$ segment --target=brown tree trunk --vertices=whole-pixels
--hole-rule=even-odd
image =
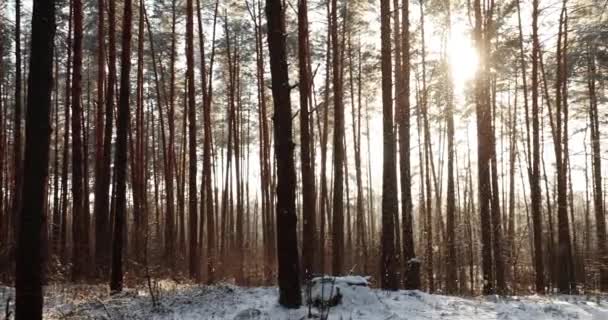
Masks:
[[[104,142],[104,126],[105,87],[105,63],[106,59],[105,50],[105,4],[104,0],[99,0],[97,10],[98,18],[97,35],[98,39],[97,58],[97,97],[95,129],[95,191],[94,205],[95,221],[95,258],[95,273],[99,272],[98,267],[103,259],[101,253],[105,244],[101,243],[105,241],[104,233],[107,233],[107,212],[100,209],[102,198],[106,196],[107,190],[104,194],[103,183],[103,175],[105,175]],[[114,120],[108,117],[105,121],[111,122]]]
[[[84,188],[83,183],[83,168],[84,164],[82,138],[82,122],[81,124],[82,110],[81,100],[82,92],[82,53],[83,23],[83,5],[81,0],[73,0],[74,35],[73,48],[74,56],[73,67],[72,90],[72,117],[71,121],[72,127],[72,183],[73,205],[72,214],[73,220],[72,227],[73,255],[72,280],[77,281],[82,280],[86,272],[88,246],[86,229],[83,192]]]
[[[448,75],[446,76],[447,98],[446,108],[447,124],[447,145],[448,153],[447,182],[446,215],[446,243],[447,247],[446,284],[446,292],[453,295],[457,290],[457,273],[455,225],[455,216],[456,206],[454,176],[454,158],[455,154],[454,137],[454,117],[453,94],[451,70],[447,57],[444,57]],[[448,13],[446,22],[449,34],[451,31],[451,10],[449,0],[447,6]]]
[[[331,70],[330,66],[331,62],[331,35],[332,30],[331,26],[332,22],[331,16],[330,1],[326,2],[327,19],[328,25],[326,47],[326,61],[325,68],[326,72],[325,79],[325,88],[323,122],[323,128],[320,139],[321,145],[321,173],[320,182],[321,186],[320,205],[320,243],[320,260],[319,264],[321,273],[325,273],[326,267],[326,232],[328,221],[328,213],[329,207],[327,204],[329,200],[328,196],[327,177],[327,146],[329,131],[328,123],[329,107],[329,90]]]
[[[103,150],[103,161],[99,185],[99,193],[95,195],[95,202],[94,207],[96,218],[96,226],[95,230],[96,234],[96,246],[95,250],[96,254],[95,261],[98,273],[102,277],[107,276],[109,272],[110,260],[111,227],[110,222],[110,201],[109,194],[112,172],[111,168],[112,146],[112,135],[114,116],[116,72],[115,9],[115,1],[110,0],[108,7],[108,81],[105,94],[105,114]]]
[[[421,110],[423,123],[424,143],[424,148],[425,186],[426,187],[425,206],[426,221],[425,228],[427,240],[426,249],[426,268],[428,287],[429,292],[433,293],[435,291],[433,251],[433,223],[432,206],[431,167],[431,140],[428,115],[428,94],[426,76],[426,51],[424,27],[424,5],[422,4],[420,8],[422,65],[422,81],[421,104]]]
[[[343,201],[344,193],[344,173],[343,169],[344,161],[344,147],[343,143],[344,129],[344,118],[343,93],[341,72],[342,66],[340,51],[340,44],[338,36],[338,12],[337,0],[332,0],[331,13],[332,64],[333,68],[333,76],[332,80],[333,90],[334,114],[334,134],[333,141],[334,153],[333,151],[334,158],[333,169],[334,167],[332,214],[332,273],[335,275],[341,275],[344,271],[344,205]]]
[[[381,287],[386,290],[397,290],[399,285],[397,274],[396,256],[394,237],[394,214],[398,209],[396,170],[396,162],[395,141],[393,125],[392,83],[391,78],[391,49],[390,38],[391,34],[390,21],[390,5],[389,0],[381,0],[381,58],[382,82],[383,126],[383,171],[382,194],[382,213],[381,268]]]
[[[416,258],[414,243],[413,216],[412,215],[413,205],[412,205],[410,157],[410,60],[409,1],[403,1],[402,7],[402,28],[401,32],[402,52],[402,70],[401,75],[403,84],[402,89],[399,93],[398,106],[399,152],[401,192],[402,226],[403,261],[405,270],[404,275],[404,289],[415,290],[420,288],[420,284],[419,263]]]
[[[479,206],[481,229],[482,271],[484,284],[483,291],[484,294],[492,294],[494,290],[494,281],[492,269],[492,243],[490,207],[491,194],[490,191],[490,165],[491,152],[487,137],[491,134],[491,129],[488,124],[491,118],[490,106],[488,102],[486,81],[488,80],[486,72],[485,65],[482,65],[475,82],[475,97],[477,121],[478,153],[478,180]],[[483,38],[482,21],[483,19],[481,6],[479,0],[475,0],[474,4],[475,18],[475,25],[474,32],[475,42],[483,62],[485,49],[485,42]]]
[[[166,205],[164,242],[164,260],[171,269],[175,268],[175,217],[174,186],[175,148],[175,127],[174,123],[175,119],[174,112],[175,70],[175,51],[176,41],[175,37],[176,11],[176,0],[172,0],[172,30],[170,60],[170,85],[168,107],[168,121],[169,131],[168,144],[165,152],[166,166],[165,171]]]
[[[61,201],[62,205],[61,218],[62,223],[60,239],[60,254],[62,263],[67,263],[68,254],[67,251],[67,210],[68,204],[67,200],[68,194],[68,168],[70,125],[70,103],[71,99],[70,90],[71,77],[72,35],[72,26],[73,6],[71,0],[69,4],[68,32],[66,49],[67,53],[66,79],[65,86],[65,99],[64,132],[63,153],[62,157],[63,161],[62,166],[62,182]]]
[[[15,286],[16,290],[15,319],[20,320],[33,320],[42,319],[43,298],[42,285],[43,264],[41,252],[42,241],[41,237],[44,224],[45,196],[48,173],[49,151],[51,131],[50,115],[51,105],[51,92],[53,85],[53,63],[55,24],[55,1],[34,1],[32,19],[30,69],[27,100],[26,127],[26,138],[24,164],[24,188],[28,194],[27,201],[22,202],[19,223],[21,229],[17,243],[16,272]]]
[[[19,220],[18,213],[22,211],[20,207],[21,203],[22,181],[22,126],[22,65],[21,38],[21,0],[15,0],[15,76],[14,117],[13,140],[13,175],[11,216],[12,226],[12,240],[15,241],[19,238]]]
[[[503,241],[502,234],[502,223],[500,206],[498,173],[495,132],[496,122],[496,79],[493,79],[491,93],[491,116],[490,129],[491,133],[489,137],[491,152],[490,166],[491,178],[491,208],[492,232],[493,260],[493,265],[496,281],[496,292],[503,295],[506,291],[506,287],[504,271]],[[489,40],[486,40],[489,45]]]
[[[570,228],[568,218],[567,177],[567,142],[564,141],[568,139],[567,124],[567,113],[564,88],[562,83],[566,81],[565,61],[566,55],[564,51],[565,47],[564,34],[564,30],[566,10],[566,1],[564,1],[560,19],[556,56],[557,70],[556,92],[555,99],[556,104],[555,121],[554,140],[554,145],[557,169],[558,223],[558,258],[559,262],[558,277],[558,288],[561,293],[571,293],[575,288],[572,251],[570,236]]]
[[[197,192],[196,179],[197,175],[196,136],[196,112],[194,70],[194,25],[193,0],[186,0],[186,51],[187,69],[186,73],[187,83],[188,126],[189,149],[189,174],[188,207],[189,218],[188,222],[189,226],[189,274],[192,279],[200,279],[200,273],[198,251],[198,236],[197,232],[198,224],[197,197]]]
[[[301,296],[299,276],[299,268],[297,240],[297,221],[295,207],[295,185],[296,179],[293,156],[294,143],[292,141],[291,105],[289,95],[290,91],[288,75],[285,30],[285,9],[280,0],[266,0],[266,11],[268,27],[268,45],[269,49],[274,107],[275,154],[277,161],[277,205],[276,209],[277,241],[277,251],[279,266],[278,280],[279,286],[279,303],[285,307],[292,308],[298,308],[301,304]]]
[[[540,168],[539,121],[538,92],[539,88],[538,73],[539,44],[538,33],[538,28],[539,0],[533,0],[533,11],[532,16],[533,20],[532,27],[533,31],[532,38],[533,43],[532,58],[532,137],[532,169],[529,175],[530,177],[533,228],[534,240],[534,260],[536,275],[535,281],[537,293],[542,294],[545,292],[543,256],[542,253],[542,218],[540,178]]]
[[[587,44],[587,71],[588,91],[590,100],[589,111],[589,116],[591,131],[592,165],[593,175],[593,199],[595,212],[598,262],[600,266],[600,289],[604,291],[608,290],[608,248],[606,244],[606,230],[601,169],[600,127],[600,115],[598,111],[598,102],[596,90],[596,80],[597,72],[595,60],[596,50],[591,44]]]
[[[216,0],[214,13],[213,26],[212,46],[209,69],[209,76],[208,87],[206,88],[207,75],[203,72],[201,77],[203,82],[204,93],[203,110],[204,134],[203,159],[203,185],[201,188],[201,206],[205,206],[205,210],[207,221],[207,283],[211,285],[214,281],[214,277],[216,256],[216,243],[214,211],[211,162],[212,152],[212,138],[211,113],[213,64],[215,52],[215,37],[218,7],[219,1]],[[201,58],[202,72],[204,69],[204,48],[202,42],[202,27],[199,1],[197,0],[197,9],[201,47]],[[203,211],[201,211],[201,221],[203,218]],[[202,235],[202,227],[200,231]]]
[[[305,280],[312,278],[312,274],[316,272],[315,265],[316,245],[317,241],[316,234],[316,217],[315,180],[314,173],[312,169],[310,128],[308,104],[311,93],[311,86],[309,58],[309,48],[307,0],[300,0],[298,4],[298,50],[299,72],[300,113],[301,163],[302,195],[303,199],[302,210],[304,214],[303,221],[302,256],[302,263]]]
[[[116,210],[114,222],[114,227],[112,251],[112,264],[110,284],[110,291],[114,293],[122,292],[123,287],[123,266],[122,262],[123,250],[123,228],[126,224],[127,204],[126,191],[127,165],[127,138],[129,122],[129,104],[130,82],[129,78],[131,66],[130,60],[131,50],[132,6],[131,0],[125,0],[124,3],[121,63],[121,70],[119,98],[117,121],[116,151],[115,156],[116,178]]]

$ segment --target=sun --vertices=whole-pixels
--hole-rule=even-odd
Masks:
[[[448,41],[448,54],[452,78],[456,88],[463,87],[465,83],[473,79],[477,71],[479,62],[478,54],[470,37],[469,33],[463,24],[453,24],[450,38]]]

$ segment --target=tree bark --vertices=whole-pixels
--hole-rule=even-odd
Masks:
[[[196,279],[200,278],[199,270],[198,243],[198,236],[197,232],[198,224],[197,197],[197,191],[196,180],[197,176],[196,133],[196,112],[194,72],[194,28],[193,23],[194,19],[193,6],[193,0],[186,0],[186,32],[187,88],[188,120],[189,156],[189,188],[188,192],[189,232],[189,273],[191,278]]]
[[[533,227],[534,241],[534,247],[535,281],[537,293],[544,294],[545,290],[544,275],[544,269],[542,251],[542,223],[541,200],[540,175],[540,158],[538,106],[539,87],[538,74],[539,41],[538,36],[538,28],[539,0],[533,0],[532,25],[533,34],[532,35],[533,46],[532,51],[532,111],[532,169],[530,173],[531,197]]]
[[[15,319],[20,320],[33,320],[42,319],[43,297],[42,285],[43,263],[41,253],[46,188],[48,173],[49,151],[51,131],[50,115],[51,105],[51,92],[53,85],[53,65],[55,22],[55,0],[43,1],[36,0],[33,5],[31,40],[30,70],[28,87],[26,121],[26,138],[24,164],[24,188],[28,193],[27,201],[22,202],[20,215],[20,230],[17,245],[16,274],[15,286],[16,290]]]
[[[305,280],[309,280],[316,271],[315,262],[317,237],[316,236],[316,210],[315,187],[315,179],[314,172],[312,168],[311,150],[312,146],[311,141],[308,104],[311,93],[311,86],[309,58],[309,40],[307,4],[307,0],[299,0],[298,7],[298,50],[299,72],[300,114],[301,164],[302,194],[303,227],[302,250],[302,263]]]
[[[333,165],[334,171],[333,187],[332,218],[332,274],[337,275],[341,275],[344,271],[344,205],[343,201],[344,193],[344,147],[343,143],[344,129],[344,118],[343,93],[341,72],[342,66],[340,51],[340,44],[338,36],[338,12],[337,0],[332,0],[331,11],[331,20],[332,58],[333,76],[332,80],[333,90],[334,116],[334,126],[333,149],[334,161]]]
[[[105,86],[105,9],[105,4],[104,0],[98,0],[97,15],[98,13],[97,39],[98,40],[97,55],[97,96],[95,130],[96,155],[95,160],[95,193],[94,202],[95,224],[95,273],[99,272],[98,267],[103,259],[101,253],[104,249],[105,234],[107,231],[107,211],[101,210],[101,199],[107,195],[103,188],[103,175],[105,175],[104,142],[104,126]],[[111,122],[114,120],[108,117],[105,121]]]
[[[22,67],[21,32],[21,0],[15,0],[15,75],[14,118],[13,141],[13,170],[12,211],[12,240],[15,241],[19,238],[19,218],[17,214],[22,211],[20,207],[21,203],[22,181],[22,127]]]
[[[110,284],[110,291],[114,293],[122,292],[123,287],[123,228],[126,224],[127,204],[126,192],[127,158],[127,138],[129,122],[130,106],[129,100],[130,88],[130,82],[129,78],[131,66],[130,60],[131,52],[132,5],[131,0],[125,0],[124,3],[121,63],[121,70],[117,125],[116,148],[115,158],[116,176],[116,210],[114,222],[114,236],[112,248],[112,264]]]
[[[383,171],[382,194],[382,222],[381,257],[381,287],[386,290],[397,290],[399,285],[397,275],[397,270],[395,253],[394,230],[394,214],[398,209],[396,170],[396,162],[395,141],[393,125],[392,83],[391,76],[391,49],[390,38],[391,34],[390,21],[390,5],[389,0],[381,0],[380,4],[381,8],[381,59],[382,81],[383,125]]]
[[[72,226],[73,245],[72,256],[73,263],[72,272],[72,280],[77,281],[84,279],[86,271],[86,265],[88,260],[87,253],[88,252],[87,229],[85,223],[84,197],[83,192],[84,188],[83,169],[85,159],[83,159],[82,126],[81,120],[82,114],[81,95],[82,97],[82,72],[83,4],[81,0],[73,0],[73,16],[74,30],[73,53],[74,51],[72,86],[72,116],[71,120],[72,130],[72,182],[73,204],[72,215],[73,219]]]
[[[285,8],[280,0],[266,0],[266,11],[268,27],[268,46],[269,50],[274,108],[274,117],[275,153],[277,169],[277,203],[276,207],[277,243],[277,251],[279,266],[278,274],[279,292],[279,303],[283,306],[289,308],[298,308],[301,304],[301,298],[297,238],[297,217],[295,207],[295,187],[296,179],[293,156],[294,144],[292,140],[292,115],[291,110],[286,47]]]
[[[589,116],[591,131],[591,138],[593,181],[593,199],[595,212],[597,245],[598,256],[597,258],[600,268],[600,289],[604,291],[608,290],[608,248],[606,244],[606,229],[601,169],[600,124],[598,108],[598,102],[596,90],[596,84],[597,70],[595,60],[596,49],[591,44],[587,44],[587,70],[588,92],[590,100],[589,109]]]

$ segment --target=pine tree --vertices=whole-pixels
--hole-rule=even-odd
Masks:
[[[132,9],[132,4],[131,0],[125,0],[124,4],[123,21],[120,86],[118,106],[115,161],[116,173],[116,211],[114,221],[112,255],[112,265],[110,283],[110,291],[114,293],[122,292],[123,286],[123,231],[126,224],[127,195],[126,190],[127,139],[130,113],[130,105],[129,101],[130,91],[130,80],[129,80],[131,65],[130,61],[131,55]]]
[[[43,299],[43,265],[41,248],[43,240],[41,236],[44,225],[46,188],[48,172],[51,126],[50,116],[51,108],[51,93],[53,85],[53,69],[55,22],[55,0],[44,1],[36,0],[33,4],[31,39],[30,69],[27,98],[26,127],[26,138],[24,164],[24,189],[28,193],[27,201],[21,202],[20,221],[20,230],[17,242],[16,274],[15,285],[16,293],[15,320],[33,320],[42,319]]]
[[[293,156],[294,144],[292,140],[292,119],[287,61],[285,19],[285,8],[281,0],[266,0],[266,12],[268,27],[268,44],[270,60],[274,109],[274,122],[275,156],[277,160],[277,199],[276,212],[278,269],[279,303],[288,308],[298,308],[301,304],[301,299],[298,250],[297,245],[297,219],[295,205],[295,187],[296,179]]]

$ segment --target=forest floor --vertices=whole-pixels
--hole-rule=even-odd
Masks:
[[[293,311],[278,306],[278,289],[273,287],[238,287],[227,283],[214,286],[178,285],[172,282],[159,282],[154,286],[157,304],[153,306],[150,290],[146,288],[127,290],[121,294],[109,296],[106,286],[68,285],[53,285],[45,288],[45,319],[202,319],[271,320],[307,319],[308,306]],[[403,319],[471,319],[522,320],[569,319],[608,320],[608,297],[555,295],[547,296],[522,296],[500,297],[496,296],[469,298],[427,294],[419,291],[403,291],[389,292],[357,286],[341,290],[342,300],[339,305],[329,309],[329,320],[365,319],[372,320]],[[9,298],[11,306],[14,301],[14,289],[0,286],[0,305],[3,312]],[[313,307],[311,313],[318,315],[318,310]]]

